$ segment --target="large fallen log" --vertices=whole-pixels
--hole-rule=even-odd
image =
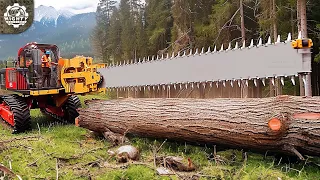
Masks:
[[[267,151],[274,151],[288,154],[289,155],[296,155],[302,160],[304,155],[320,156],[320,97],[304,97],[280,96],[275,98],[247,99],[142,99],[102,100],[87,102],[88,108],[78,110],[80,114],[78,121],[79,126],[99,133],[112,132],[118,134],[131,133],[145,137],[164,138],[194,142],[201,142],[217,144]]]

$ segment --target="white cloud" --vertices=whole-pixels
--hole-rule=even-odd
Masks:
[[[35,0],[35,7],[37,7],[41,5],[50,6],[51,6],[57,9],[57,10],[62,9],[66,9],[72,12],[77,14],[82,13],[91,12],[95,12],[98,4],[99,0]]]

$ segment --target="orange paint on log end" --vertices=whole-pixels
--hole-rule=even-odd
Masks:
[[[290,96],[288,95],[280,95],[275,98],[278,100],[285,100],[283,101],[288,100],[289,100]]]
[[[298,119],[305,119],[312,120],[316,120],[320,119],[320,113],[301,113],[299,114],[294,114],[293,118]]]
[[[282,124],[280,120],[276,118],[274,118],[270,120],[268,124],[269,128],[274,131],[279,131],[281,128]]]
[[[75,126],[79,127],[79,118],[76,118],[75,121]]]

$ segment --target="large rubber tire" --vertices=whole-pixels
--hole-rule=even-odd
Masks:
[[[81,102],[79,98],[77,96],[73,95],[69,97],[65,104],[63,108],[64,108],[65,114],[64,120],[68,122],[69,123],[75,123],[75,119],[79,116],[77,109],[81,107]]]
[[[15,123],[13,129],[13,133],[22,133],[24,132],[32,129],[31,126],[31,119],[30,112],[29,108],[27,104],[23,98],[17,95],[9,95],[7,96],[3,96],[1,97],[4,102],[10,107],[10,109],[13,113],[14,117],[14,121]]]

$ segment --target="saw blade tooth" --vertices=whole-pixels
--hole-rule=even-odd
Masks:
[[[231,87],[233,87],[233,80],[231,80],[230,83]]]
[[[280,43],[281,41],[281,36],[279,35],[278,34],[276,44]]]
[[[201,51],[201,54],[204,54],[204,46]]]
[[[188,83],[185,84],[185,89],[188,89]]]
[[[264,77],[262,80],[263,86],[266,86],[266,83]]]
[[[281,77],[280,80],[282,85],[284,86],[285,84],[284,77]]]
[[[167,53],[166,59],[169,59],[169,53]]]
[[[272,82],[273,87],[275,84],[275,78],[271,78],[273,79],[271,80]]]
[[[149,87],[148,85],[148,91],[152,90],[151,89],[150,85]]]
[[[219,88],[219,82],[217,81],[216,83],[216,87]]]
[[[160,59],[159,55],[157,55],[157,59],[155,60],[159,60]]]
[[[213,53],[216,53],[217,51],[217,46],[215,45]]]
[[[176,84],[174,84],[174,88],[176,91],[177,87],[176,89]]]
[[[230,41],[228,47],[227,51],[231,50],[232,48],[231,43]]]
[[[235,48],[233,49],[238,49],[239,47],[238,41],[237,43],[236,41]]]
[[[254,42],[252,38],[251,41],[249,48],[253,48],[254,46]]]
[[[298,39],[302,39],[302,31],[299,31],[298,38]]]
[[[155,59],[155,55],[153,55],[151,60],[154,61]]]
[[[249,80],[246,80],[246,85],[248,88],[249,84]]]
[[[197,83],[197,88],[200,89],[200,83]]]
[[[243,42],[241,49],[247,48],[246,47],[246,41],[244,39]]]
[[[295,86],[296,85],[295,81],[295,77],[293,76],[292,75],[291,80],[292,84]]]
[[[198,49],[197,47],[195,54],[193,55],[195,55],[199,54]]]
[[[158,85],[158,92],[160,89],[160,85]]]
[[[180,57],[180,51],[178,51],[177,57]]]
[[[202,84],[204,89],[206,89],[206,83],[204,83]]]
[[[180,90],[182,90],[182,84],[180,84]]]
[[[223,86],[226,87],[226,81],[223,81]]]
[[[254,84],[256,88],[257,86],[257,79],[254,79]]]
[[[175,57],[175,53],[173,51],[171,58],[174,58]]]
[[[268,37],[267,45],[271,45],[272,43],[271,36]]]
[[[207,52],[207,54],[211,52],[211,49],[209,45]]]
[[[190,49],[189,55],[190,57],[193,53],[192,49]]]
[[[302,78],[303,80],[304,85],[305,87],[307,82],[306,81],[306,76],[304,74]]]
[[[259,38],[259,41],[257,46],[259,47],[262,46],[263,42],[262,43],[262,38]]]
[[[241,80],[238,80],[238,86],[241,87]]]
[[[183,57],[187,56],[186,55],[186,51],[184,51]]]
[[[122,62],[120,60],[120,66],[122,66]]]
[[[287,38],[286,43],[291,42],[292,38],[292,37],[291,33],[288,33],[288,37]]]
[[[191,88],[194,89],[194,83],[192,82],[191,84]]]
[[[210,86],[212,89],[213,85],[213,82],[210,82]]]
[[[163,53],[161,59],[164,59],[164,55]]]
[[[171,90],[171,86],[169,85],[167,86],[169,91]]]
[[[219,52],[225,51],[224,50],[224,45],[222,44],[221,48]]]

